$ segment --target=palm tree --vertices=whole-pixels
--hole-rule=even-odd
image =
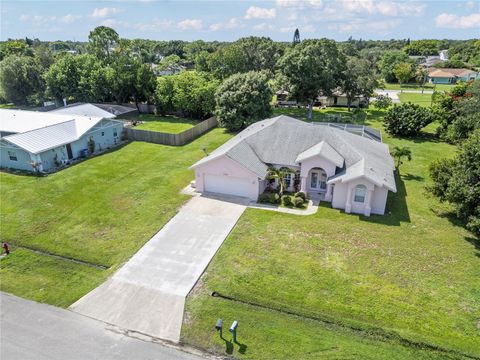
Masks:
[[[391,154],[394,158],[396,161],[396,169],[399,171],[400,166],[403,164],[402,158],[406,158],[409,161],[411,161],[412,155],[411,157],[411,152],[410,148],[406,147],[401,147],[395,146]]]
[[[287,167],[276,168],[272,166],[270,166],[267,171],[267,178],[268,180],[277,179],[279,186],[279,194],[281,197],[286,186],[285,182],[285,178],[287,174],[293,174],[296,172],[295,171]]]

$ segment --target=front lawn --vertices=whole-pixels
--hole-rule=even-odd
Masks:
[[[26,176],[0,173],[1,222],[0,237],[15,248],[11,255],[1,260],[2,274],[0,289],[30,299],[66,306],[93,288],[132,255],[175,214],[177,209],[190,197],[177,193],[193,179],[193,172],[187,168],[203,156],[202,145],[211,151],[232,137],[221,129],[214,129],[200,138],[182,147],[163,146],[141,142],[132,142],[119,149],[88,160],[45,177]],[[82,265],[76,266],[48,256],[19,252],[17,245],[108,267],[108,270],[101,270]],[[66,266],[72,267],[72,271],[64,271]],[[42,280],[37,279],[37,271],[41,274]],[[69,296],[65,297],[65,290],[69,288]]]
[[[423,90],[421,85],[416,83],[408,84],[402,84],[400,87],[400,84],[396,83],[385,83],[385,89],[388,90],[414,90],[419,91]],[[424,90],[434,91],[448,91],[452,89],[455,85],[447,84],[438,84],[426,83],[424,87]]]
[[[201,121],[194,119],[188,118],[184,118],[171,115],[164,116],[160,116],[148,114],[141,114],[138,119],[144,123],[135,126],[135,129],[147,130],[168,133],[174,133],[172,134],[180,133],[193,127]]]
[[[428,178],[428,165],[436,158],[455,155],[455,147],[435,140],[430,134],[435,125],[421,136],[411,140],[394,138],[384,135],[384,141],[391,146],[408,146],[412,151],[412,161],[404,164],[397,180],[398,193],[389,195],[386,215],[367,217],[348,214],[325,205],[313,216],[299,216],[255,209],[248,209],[209,266],[203,280],[188,299],[182,340],[224,353],[226,344],[212,330],[216,317],[240,321],[241,343],[248,349],[242,354],[238,346],[233,349],[236,357],[256,359],[285,358],[358,358],[381,359],[445,358],[460,359],[465,354],[480,357],[480,334],[477,329],[480,316],[480,275],[478,241],[455,221],[449,208],[427,194],[425,188]],[[381,129],[381,112],[369,110],[366,124]],[[211,297],[213,290],[236,301]],[[368,342],[378,341],[369,348]],[[431,349],[441,348],[440,354]],[[351,344],[343,341],[348,336]],[[348,331],[355,331],[349,338]]]
[[[431,106],[432,102],[432,94],[411,93],[407,93],[403,92],[405,93],[400,93],[398,94],[399,98],[402,103],[409,102],[420,105],[426,107],[427,107]]]

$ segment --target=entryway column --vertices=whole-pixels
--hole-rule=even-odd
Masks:
[[[301,184],[300,191],[305,193],[305,194],[307,193],[306,188],[307,188],[306,183],[306,177],[300,177],[301,180]]]
[[[370,216],[371,212],[371,208],[373,195],[373,189],[371,189],[367,191],[366,200],[366,204],[364,210],[364,215],[366,216]]]
[[[348,186],[347,195],[345,210],[346,213],[351,213],[352,201],[352,187],[350,186]]]

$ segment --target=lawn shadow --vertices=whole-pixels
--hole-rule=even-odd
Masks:
[[[404,175],[401,175],[402,179],[408,181],[424,181],[424,177],[423,176],[415,175],[408,173]]]
[[[466,223],[462,219],[458,218],[456,214],[453,212],[438,213],[434,211],[435,215],[436,215],[442,218],[446,218],[452,225],[464,228],[466,227]],[[480,258],[480,238],[474,236],[476,235],[472,234],[470,235],[472,236],[466,236],[464,237],[465,241],[466,241],[473,245],[475,250],[475,255]]]
[[[397,173],[395,174],[395,178],[397,193],[389,192],[388,195],[386,207],[384,215],[372,215],[369,217],[359,216],[360,220],[368,222],[381,224],[391,226],[400,226],[401,222],[411,223],[407,202],[406,203],[407,192],[404,181],[402,176]]]
[[[247,349],[247,345],[245,344],[240,343],[237,341],[235,341],[233,342],[239,346],[238,352],[242,354],[245,354]]]
[[[425,132],[421,132],[419,135],[411,139],[414,143],[419,143],[430,142],[437,143],[441,142],[441,141],[436,134],[432,133]]]
[[[220,334],[220,338],[225,342],[225,352],[230,355],[233,354],[234,346],[231,340],[228,340],[224,338],[222,334]]]

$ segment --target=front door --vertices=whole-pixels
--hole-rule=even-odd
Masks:
[[[310,188],[314,190],[322,191],[326,191],[327,185],[327,178],[326,173],[322,170],[313,170],[311,171],[310,182]]]
[[[72,147],[71,149],[71,144],[67,144],[66,146],[68,158],[69,160],[73,158]]]

